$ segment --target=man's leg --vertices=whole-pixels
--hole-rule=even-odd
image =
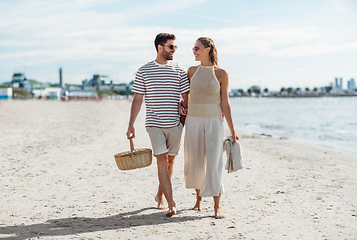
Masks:
[[[167,216],[171,216],[176,214],[176,205],[174,201],[173,202],[172,188],[170,176],[169,171],[168,155],[165,153],[166,154],[161,154],[156,156],[157,160],[158,172],[159,184],[168,203],[169,210],[166,214]],[[173,165],[173,162],[172,164],[169,165]]]
[[[155,201],[158,202],[158,209],[165,209],[166,207],[164,203],[163,195],[164,193],[162,189],[161,184],[159,184],[159,186],[157,194],[155,198]],[[173,171],[173,167],[175,158],[175,156],[168,156],[168,171],[170,179],[171,179]]]

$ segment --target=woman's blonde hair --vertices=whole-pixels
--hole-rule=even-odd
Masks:
[[[199,41],[200,41],[204,47],[209,47],[210,49],[209,56],[212,63],[216,66],[218,66],[218,55],[216,47],[214,42],[211,38],[205,37],[201,37],[196,40]]]

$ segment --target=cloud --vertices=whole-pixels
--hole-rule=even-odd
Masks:
[[[254,53],[267,56],[290,57],[296,57],[315,56],[334,53],[349,52],[357,52],[357,46],[356,42],[344,42],[332,43],[323,37],[323,33],[320,33],[318,29],[311,28],[293,29],[287,29],[271,30],[254,27],[246,27],[244,28],[231,28],[221,29],[217,31],[212,31],[208,30],[199,32],[199,30],[185,31],[185,34],[189,35],[194,35],[198,33],[205,36],[209,36],[215,40],[216,44],[219,49],[221,54],[225,54],[234,53],[238,54],[243,53]]]
[[[103,4],[102,1],[90,0],[78,0],[74,1],[54,1],[50,3],[41,1],[24,1],[24,8],[33,15],[29,17],[23,10],[7,14],[0,21],[0,31],[3,36],[9,36],[0,40],[0,48],[11,49],[10,53],[1,55],[0,59],[10,59],[14,57],[49,57],[49,59],[70,59],[74,60],[103,58],[108,57],[126,57],[130,59],[136,59],[136,55],[144,52],[148,53],[152,51],[152,44],[154,36],[163,29],[175,32],[184,47],[190,49],[197,37],[202,36],[208,36],[214,39],[222,54],[235,53],[254,53],[275,56],[293,57],[310,56],[350,51],[357,51],[356,42],[330,42],[319,29],[310,28],[269,29],[258,27],[225,28],[201,30],[201,28],[183,29],[162,26],[128,26],[125,21],[129,16],[144,14],[153,14],[164,11],[175,1],[169,1],[163,6],[153,5],[150,9],[142,8],[124,13],[103,14],[90,11],[81,11],[81,8]],[[200,1],[194,3],[186,1],[178,1],[175,7],[184,8],[204,2]],[[106,0],[104,3],[114,2],[111,0]],[[7,20],[11,17],[11,21]]]
[[[0,36],[0,64],[3,68],[12,70],[15,66],[42,67],[66,65],[72,66],[80,73],[72,74],[71,82],[78,81],[77,76],[83,77],[86,71],[89,75],[94,71],[104,70],[107,74],[118,75],[120,79],[132,79],[137,68],[142,64],[153,59],[156,53],[153,45],[153,41],[156,34],[163,31],[175,33],[177,37],[178,50],[175,56],[175,60],[185,67],[195,64],[191,49],[196,39],[201,36],[208,36],[215,40],[219,53],[220,59],[229,59],[233,62],[236,57],[244,54],[256,57],[285,58],[297,58],[323,56],[330,54],[351,53],[357,53],[357,33],[351,30],[357,25],[353,22],[355,11],[339,1],[331,1],[324,8],[324,19],[329,19],[328,14],[333,7],[337,6],[334,14],[342,14],[341,18],[346,19],[346,25],[339,24],[302,26],[297,25],[287,26],[263,26],[248,24],[242,27],[235,26],[230,18],[226,18],[193,13],[185,10],[201,5],[207,1],[157,1],[151,2],[141,1],[139,9],[135,4],[128,5],[128,1],[106,0],[77,0],[35,1],[26,0],[24,1],[0,1]],[[201,26],[187,25],[182,24],[178,27],[170,26],[170,13],[180,11],[189,19],[193,16],[231,24],[224,24],[219,28],[205,28]],[[135,22],[135,18],[144,17],[163,16],[163,22],[157,25],[149,24],[143,22]],[[97,9],[117,4],[124,6],[112,11],[102,12]],[[253,80],[262,77],[257,77],[252,72],[252,77],[246,76],[245,79]],[[291,69],[297,69],[299,65]]]
[[[188,13],[184,15],[186,15],[200,18],[216,21],[226,23],[230,23],[233,21],[225,19],[224,18],[220,18],[209,16],[204,15],[200,14],[196,14]]]

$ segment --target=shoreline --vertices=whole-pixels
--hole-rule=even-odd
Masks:
[[[227,239],[354,239],[357,233],[357,208],[355,202],[357,198],[357,160],[356,156],[282,139],[239,132],[243,154],[244,168],[235,173],[222,173],[225,192],[222,197],[222,209],[227,218],[219,220],[214,219],[212,198],[204,198],[202,212],[190,211],[195,201],[194,190],[185,188],[183,169],[183,143],[176,159],[172,179],[174,198],[179,213],[171,218],[164,217],[165,210],[157,210],[154,198],[158,185],[156,163],[146,168],[120,172],[115,163],[114,154],[129,150],[129,143],[125,137],[130,108],[130,101],[103,101],[14,101],[0,102],[0,175],[2,180],[0,187],[0,237],[11,239],[68,239],[99,238],[108,239],[129,238],[162,239],[199,239],[204,238]],[[144,105],[136,123],[136,138],[134,142],[136,148],[151,147],[149,139],[144,127]]]
[[[255,133],[246,131],[247,132],[240,132],[243,133],[245,135],[250,135],[248,134],[255,135],[265,137],[273,138],[274,139],[290,141],[296,143],[305,144],[310,146],[327,150],[334,151],[337,153],[341,153],[350,155],[356,157],[357,160],[357,152],[350,151],[346,150],[339,149],[335,147],[336,148],[330,148],[326,146],[324,146],[317,141],[312,140],[310,141],[304,141],[303,138],[293,137],[282,137],[276,136],[272,134],[259,133]],[[228,133],[229,135],[229,130]]]
[[[289,95],[283,96],[285,95],[267,96],[262,95],[254,96],[230,96],[230,98],[312,98],[327,97],[325,98],[332,97],[356,97],[357,95],[357,94],[343,94],[339,95]]]
[[[328,146],[328,144],[322,142],[315,139],[308,139],[308,141],[304,140],[306,138],[293,136],[282,136],[278,134],[274,134],[261,132],[256,132],[247,130],[239,130],[241,126],[235,126],[241,133],[253,134],[271,137],[277,139],[283,139],[291,141],[298,143],[302,143],[317,147],[333,150],[337,152],[349,154],[357,156],[357,152],[352,151],[348,149],[346,150],[342,148],[337,148],[334,146]],[[98,99],[92,98],[94,99],[79,99],[68,101],[64,101],[65,102],[95,102],[102,101],[106,102],[113,101],[121,101],[125,102],[127,101],[131,101],[131,98],[123,99],[118,99],[120,98],[114,99],[108,98]],[[63,102],[63,101],[50,99],[3,99],[3,101],[0,100],[0,107],[2,102],[10,101],[27,101],[29,100],[36,101]],[[261,97],[249,97],[246,96],[242,97],[232,97],[232,99],[257,98],[257,99],[261,98]],[[334,97],[342,97],[337,95],[335,96],[319,96],[322,97],[327,97],[325,98]],[[262,97],[262,98],[273,98],[275,97]],[[141,109],[145,109],[144,103]],[[308,96],[303,98],[309,98]],[[226,124],[224,128],[227,128]],[[341,96],[344,97],[349,97],[347,96]],[[280,98],[280,97],[276,97],[276,98]]]
[[[309,93],[300,93],[302,94],[294,93],[284,93],[278,92],[272,93],[274,92],[267,93],[263,93],[252,95],[234,95],[233,92],[230,96],[230,98],[306,98],[327,97],[355,97],[357,96],[357,92],[355,90],[354,92],[340,93],[327,93],[323,92]]]

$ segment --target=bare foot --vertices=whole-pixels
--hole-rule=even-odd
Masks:
[[[216,210],[215,208],[215,218],[217,219],[221,219],[226,217],[224,216],[221,210],[221,208],[217,208]]]
[[[198,197],[195,205],[192,209],[196,211],[201,211],[202,209],[202,197],[199,198]]]
[[[176,214],[176,207],[171,207],[170,206],[169,211],[166,212],[166,216],[169,217],[170,217]]]
[[[165,209],[168,207],[165,206],[163,197],[159,198],[158,195],[156,195],[155,200],[158,204],[157,208],[160,209]]]

